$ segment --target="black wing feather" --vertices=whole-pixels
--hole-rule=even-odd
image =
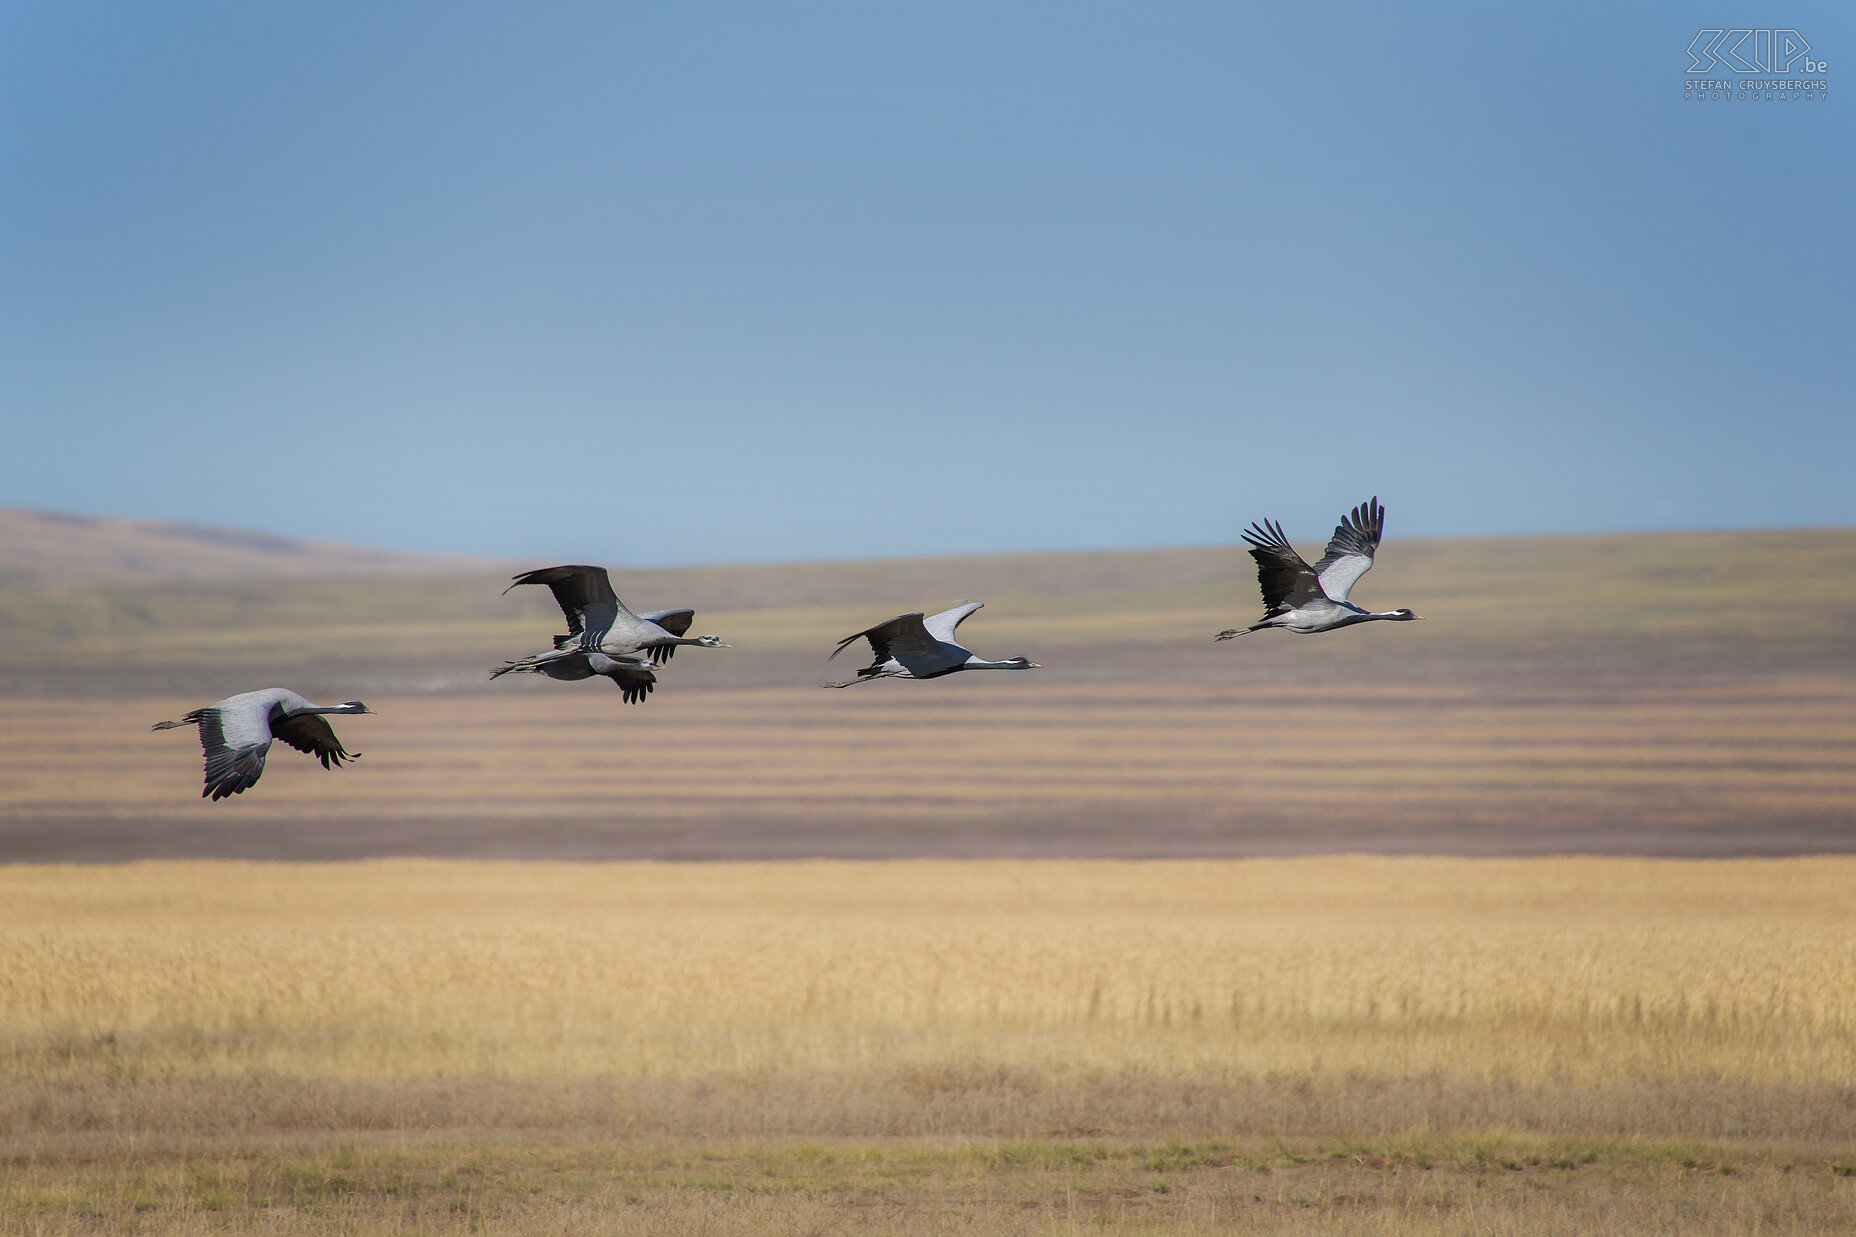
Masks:
[[[1264,519],[1243,532],[1243,537],[1252,547],[1250,552],[1258,567],[1259,583],[1267,614],[1274,614],[1295,609],[1302,605],[1325,598],[1316,573],[1294,549],[1278,524]]]
[[[569,641],[578,636],[583,647],[595,648],[614,624],[621,604],[614,591],[605,568],[587,565],[564,565],[530,571],[514,577],[509,589],[528,584],[543,584],[550,588],[569,625]]]
[[[827,660],[832,660],[847,647],[860,638],[869,640],[874,655],[873,668],[882,665],[891,658],[894,645],[899,638],[914,638],[931,644],[935,643],[922,627],[925,612],[916,611],[897,616],[881,624],[843,639]]]
[[[359,758],[361,753],[347,751],[323,716],[316,714],[297,714],[272,722],[273,735],[297,750],[318,758],[323,768],[339,767],[343,761]]]
[[[637,616],[643,620],[657,624],[672,635],[681,637],[687,634],[693,622],[694,610],[689,608],[652,611]]]
[[[640,615],[639,618],[655,624],[673,636],[682,637],[687,633],[693,622],[694,610],[685,608],[655,611]],[[673,643],[646,646],[640,650],[648,655],[653,665],[662,666],[674,656],[679,646]]]
[[[655,675],[646,670],[623,668],[605,674],[622,692],[624,701],[629,704],[641,703],[654,690],[656,682]]]
[[[1375,496],[1368,503],[1359,505],[1343,517],[1326,547],[1323,557],[1313,566],[1317,577],[1340,558],[1350,555],[1357,555],[1372,559],[1383,535],[1384,521],[1384,510]]]
[[[220,715],[217,709],[205,708],[185,715],[181,720],[197,722],[204,756],[204,788],[201,795],[215,801],[244,792],[258,781],[263,772],[267,745],[251,746],[235,750],[227,744]]]

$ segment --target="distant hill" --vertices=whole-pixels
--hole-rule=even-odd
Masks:
[[[182,522],[105,517],[0,507],[0,584],[28,587],[76,578],[160,581],[204,581],[273,578],[335,578],[386,573],[450,574],[500,569],[499,560],[458,556],[423,556]]]
[[[989,603],[964,632],[982,653],[1037,655],[1057,680],[1169,679],[1238,674],[1249,684],[1460,682],[1469,690],[1506,678],[1557,684],[1647,679],[1701,683],[1754,675],[1856,675],[1856,528],[1388,541],[1353,599],[1374,608],[1408,605],[1430,621],[1309,639],[1266,633],[1236,645],[1213,643],[1211,634],[1261,614],[1255,569],[1242,546],[642,569],[625,567],[621,549],[606,559],[622,598],[640,609],[686,604],[698,610],[697,631],[718,633],[737,647],[725,655],[678,658],[678,682],[721,687],[813,681],[841,637],[906,609],[938,610],[965,598]],[[0,695],[201,694],[253,675],[333,692],[482,690],[489,666],[544,646],[562,621],[546,589],[504,591],[512,571],[546,563],[412,555],[190,525],[0,509]],[[1312,558],[1319,539],[1300,543]]]

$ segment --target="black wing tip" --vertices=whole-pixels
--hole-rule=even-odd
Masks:
[[[534,581],[543,576],[554,573],[567,572],[575,573],[600,571],[605,569],[589,564],[576,564],[568,563],[527,570],[512,577],[515,582],[527,582]]]
[[[561,564],[548,567],[534,569],[520,573],[512,577],[512,583],[504,590],[504,594],[518,586],[532,584],[552,585],[578,576],[589,575],[606,575],[606,568],[588,564]]]
[[[1244,540],[1256,548],[1273,549],[1293,549],[1279,523],[1267,519],[1255,521],[1242,534]]]
[[[504,596],[516,587],[533,584],[544,584],[549,582],[541,578],[548,573],[559,570],[559,568],[549,567],[545,568],[534,569],[517,574],[511,578],[512,582],[504,591]]]
[[[868,629],[854,634],[841,640],[827,660],[832,660],[847,647],[859,639],[869,639],[873,650],[880,656],[886,656],[876,642],[879,638],[888,639],[874,635],[892,624],[912,618],[920,620],[926,617],[926,611],[913,611],[897,615]]]
[[[1360,543],[1359,549],[1370,556],[1383,536],[1384,510],[1376,496],[1358,505],[1344,515],[1336,532],[1337,537],[1350,535]]]
[[[215,802],[233,795],[241,794],[255,784],[256,777],[247,779],[242,773],[223,778],[216,782],[208,781],[202,792],[202,798],[210,797]]]

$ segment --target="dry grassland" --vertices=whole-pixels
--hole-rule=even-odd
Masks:
[[[1342,850],[1484,854],[1601,851],[1680,855],[1847,850],[1856,813],[1856,681],[1777,680],[1665,686],[1307,687],[1288,697],[1272,686],[1019,683],[971,682],[881,683],[840,693],[797,689],[683,691],[674,679],[646,705],[627,708],[605,684],[525,684],[477,696],[372,698],[378,716],[338,719],[337,730],[364,759],[332,773],[279,746],[254,791],[222,804],[198,799],[200,751],[189,733],[149,733],[146,726],[197,701],[12,701],[0,722],[0,845],[15,859],[209,855],[324,858],[395,854],[578,858],[974,855],[1257,855]]]
[[[1173,863],[450,864],[423,860],[288,866],[215,863],[0,869],[0,1117],[8,1231],[207,1231],[227,1225],[297,1230],[852,1231],[1393,1231],[1834,1231],[1856,1219],[1856,1019],[1856,860],[1713,861],[1336,859]]]
[[[1359,601],[1416,607],[1428,623],[1213,645],[1209,634],[1258,609],[1248,560],[1236,549],[621,573],[628,601],[692,605],[736,650],[679,655],[650,703],[628,709],[606,685],[484,680],[496,660],[542,646],[559,619],[537,589],[500,597],[497,577],[139,581],[121,539],[96,547],[117,574],[70,580],[0,558],[0,859],[104,861],[140,858],[808,859],[788,864],[357,862],[0,866],[0,1234],[193,1233],[1823,1233],[1856,1231],[1856,859],[1821,856],[1856,847],[1856,529],[1789,532],[1388,544]],[[336,726],[365,759],[333,774],[280,747],[256,790],[218,805],[200,802],[198,744],[146,726],[232,691],[273,683],[381,710]],[[1033,655],[1048,671],[819,692],[834,639],[906,607],[988,600],[965,634],[988,655]],[[1810,856],[1785,860],[1214,858],[1368,851],[1384,854]],[[1784,629],[1769,623],[1771,596],[1794,604]]]
[[[1706,1144],[1482,1137],[1369,1139],[1059,1140],[756,1142],[608,1139],[584,1142],[460,1141],[360,1135],[319,1142],[284,1140],[241,1148],[146,1141],[127,1154],[16,1156],[0,1183],[0,1234],[391,1234],[511,1233],[648,1235],[1001,1234],[1046,1237],[1074,1234],[1337,1234],[1553,1237],[1578,1235],[1844,1233],[1856,1222],[1856,1166],[1799,1149],[1733,1150]]]

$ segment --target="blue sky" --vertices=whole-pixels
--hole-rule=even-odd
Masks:
[[[1677,6],[1291,6],[1246,13],[1226,4],[75,5],[0,4],[0,504],[198,521],[413,550],[657,564],[1222,543],[1265,514],[1316,540],[1346,505],[1380,494],[1393,536],[1856,523],[1855,125],[1856,19],[1847,5],[1738,3],[1731,13]],[[1837,85],[1827,101],[1698,103],[1681,99],[1687,47],[1702,24],[1797,28]]]

